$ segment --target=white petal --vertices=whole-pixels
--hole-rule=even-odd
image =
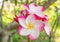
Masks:
[[[28,22],[32,23],[36,20],[34,20],[34,15],[29,15],[26,20],[26,23],[30,23]]]
[[[35,21],[34,22],[34,27],[37,28],[35,29],[40,28],[40,26],[42,23],[42,21],[37,20]]]
[[[24,27],[20,32],[19,34],[23,36],[28,36],[30,33],[31,32],[26,29]]]
[[[26,20],[27,25],[29,22],[33,24],[34,26],[34,28],[39,28],[42,23],[43,22],[39,20],[35,20],[34,15],[29,15]]]
[[[44,17],[44,13],[42,11],[38,12],[40,11],[36,11],[36,15],[42,17]]]
[[[42,8],[42,6],[38,6],[36,7],[38,11],[42,11],[43,6]]]
[[[20,25],[24,27],[25,29],[26,27],[26,23],[25,19],[21,18],[17,19],[19,20]]]
[[[45,27],[44,28],[48,36],[50,34],[51,28],[49,24],[47,23],[45,23]]]
[[[28,6],[30,7],[28,8],[33,9],[37,7],[33,4],[35,3],[33,3]]]
[[[30,11],[29,9],[30,14],[34,14],[34,13],[36,9],[36,5],[35,7],[33,2],[32,4],[29,5],[30,9]]]
[[[43,12],[44,12],[44,7],[42,6],[37,6],[37,9]]]
[[[36,39],[39,37],[39,33],[40,34],[38,29],[33,29],[35,30],[32,30],[30,35]]]
[[[24,4],[25,9],[28,10],[29,10],[29,6],[26,4]]]
[[[44,14],[42,10],[41,11],[42,7],[41,5],[41,7],[39,6],[36,7],[36,5],[35,7],[33,2],[32,5],[31,3],[29,7],[30,7],[29,13],[30,11],[30,14],[35,14],[41,17],[44,17]]]
[[[36,8],[38,7],[36,7],[35,11],[36,15],[41,16],[39,17],[44,17],[44,12],[40,10],[42,9],[40,9],[41,7]]]

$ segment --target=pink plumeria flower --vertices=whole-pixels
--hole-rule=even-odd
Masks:
[[[48,22],[48,19],[46,15],[44,15],[43,10],[44,12],[44,8],[42,6],[38,6],[34,3],[30,4],[29,6],[26,4],[24,4],[24,6],[26,9],[27,10],[23,10],[20,12],[20,16],[18,18],[16,15],[15,21],[19,22],[20,26],[19,27],[18,32],[20,35],[27,36],[32,40],[34,40],[38,38],[39,36],[39,32],[43,30],[45,30],[45,31],[47,34],[48,36],[50,33],[50,28],[51,28]]]
[[[21,17],[18,19],[21,26],[19,26],[18,33],[23,36],[27,36],[32,40],[34,40],[38,38],[39,37],[39,33],[40,31],[39,30],[42,25],[42,22],[39,20],[35,20],[34,15],[29,15],[27,18]]]
[[[39,31],[45,30],[46,34],[49,35],[50,35],[51,27],[49,23],[48,22],[48,18],[45,14],[45,18],[44,16],[43,18],[36,15],[34,15],[36,20],[38,20],[42,21],[43,24],[41,26],[39,30],[41,30]]]
[[[37,16],[44,17],[44,13],[43,10],[44,12],[44,7],[42,6],[38,6],[34,3],[30,4],[31,5],[24,4],[25,9],[30,13],[28,14],[36,14]]]

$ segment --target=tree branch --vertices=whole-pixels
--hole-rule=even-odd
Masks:
[[[56,1],[58,0],[49,0],[43,5],[45,8],[45,10],[52,4]]]
[[[4,4],[4,0],[2,1],[2,5],[0,11],[0,26],[3,30],[4,28],[4,26],[2,16],[2,12]]]
[[[14,21],[15,22],[10,23],[7,27],[8,30],[14,30],[12,29],[18,28],[19,24],[18,23]]]

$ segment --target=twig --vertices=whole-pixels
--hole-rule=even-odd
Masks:
[[[26,0],[26,4],[29,4],[29,0]]]
[[[0,12],[0,17],[1,21],[0,19],[0,25],[3,30],[4,26],[2,16],[2,12],[4,4],[4,0],[2,2],[2,6]]]
[[[49,39],[49,42],[51,42],[51,38],[54,34],[53,35],[54,32],[53,31],[54,27],[56,32],[56,28],[58,24],[57,22],[58,20],[58,15],[56,12],[57,15],[56,14],[56,19],[52,27]],[[55,13],[56,11],[57,13],[58,8],[57,10],[57,6],[56,8],[55,6],[56,10]]]
[[[28,37],[28,42],[32,42],[31,41]]]
[[[16,28],[18,28],[19,24],[16,22],[14,21],[8,25],[7,28],[8,30],[12,30]]]
[[[49,0],[43,5],[45,8],[45,10],[52,4],[58,0]]]

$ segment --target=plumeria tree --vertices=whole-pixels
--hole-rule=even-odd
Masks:
[[[20,42],[26,42],[24,41],[33,42],[33,40],[40,40],[37,42],[41,42],[39,41],[44,42],[37,38],[39,38],[41,34],[41,33],[44,35],[45,32],[45,34],[47,34],[48,40],[48,42],[51,42],[51,37],[53,36],[51,36],[53,32],[53,31],[52,27],[53,29],[55,24],[56,28],[57,27],[59,18],[57,14],[57,18],[53,21],[55,21],[53,24],[53,26],[51,26],[49,22],[52,22],[48,20],[50,20],[49,15],[45,14],[50,11],[46,9],[50,9],[49,6],[53,7],[51,6],[52,4],[56,7],[54,7],[54,12],[55,10],[56,14],[58,9],[55,3],[55,6],[53,3],[57,1],[58,0],[46,0],[48,1],[44,0],[39,0],[41,1],[33,0],[25,0],[27,1],[23,0],[15,0],[11,1],[13,0],[8,0],[8,2],[4,2],[4,0],[0,0],[2,1],[0,3],[1,3],[0,12],[0,24],[1,22],[0,27],[0,33],[1,37],[0,35],[1,39],[2,37],[1,42],[13,42],[13,38],[12,40],[13,35],[17,34],[16,33],[20,36],[17,37],[20,37],[22,41]],[[27,39],[26,40],[22,39],[26,36]],[[6,23],[6,21],[9,23],[5,24],[3,23]],[[6,18],[7,18],[9,19],[5,21]],[[44,32],[44,33],[43,33],[41,32],[45,31]],[[21,6],[22,3],[22,8]],[[14,42],[16,42],[15,40]],[[4,15],[5,14],[7,15]]]

